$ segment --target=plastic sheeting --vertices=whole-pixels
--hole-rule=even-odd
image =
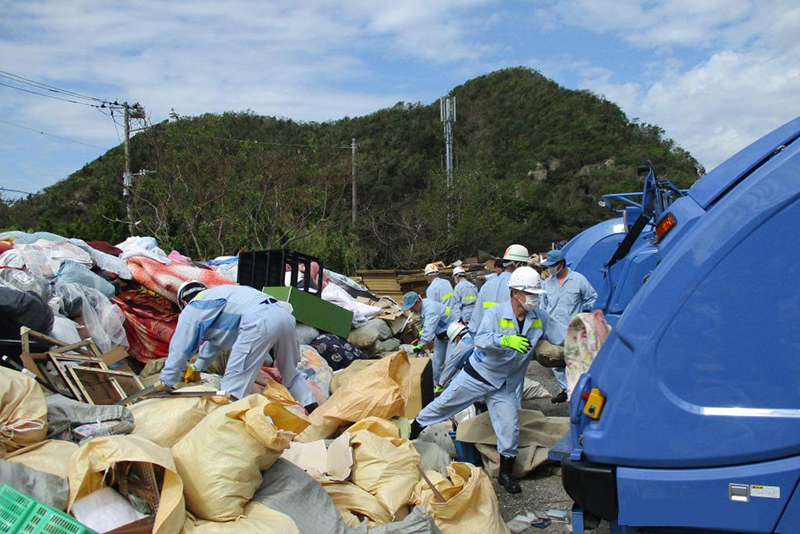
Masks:
[[[325,300],[353,312],[352,326],[357,328],[365,324],[383,311],[381,308],[365,304],[357,301],[341,287],[335,284],[327,284],[323,290],[321,296]]]
[[[69,488],[67,479],[34,469],[23,464],[0,460],[0,481],[21,492],[47,505],[60,510],[65,510],[69,494]]]
[[[168,265],[172,262],[167,257],[165,252],[159,248],[155,238],[147,237],[131,236],[122,243],[115,246],[123,251],[119,259],[126,260],[138,256],[147,258]]]
[[[48,278],[55,276],[64,260],[71,260],[91,267],[92,261],[90,254],[68,241],[55,242],[41,240],[34,243],[25,245],[17,245],[16,247],[20,252],[25,262],[25,266],[31,273]]]
[[[55,293],[59,310],[69,317],[76,317],[81,316],[93,341],[102,352],[107,352],[118,346],[130,347],[129,346],[124,326],[125,318],[121,310],[100,292],[94,289],[77,284],[58,282],[55,287]]]

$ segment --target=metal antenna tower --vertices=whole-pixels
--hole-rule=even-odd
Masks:
[[[456,118],[456,97],[446,96],[440,99],[440,118],[444,125],[444,130],[446,153],[446,176],[448,195],[447,201],[448,205],[447,228],[449,233],[453,223],[452,196],[454,160],[453,153],[453,129]]]
[[[440,99],[440,112],[441,120],[444,125],[444,131],[446,151],[446,163],[447,183],[448,189],[452,189],[453,181],[453,127],[456,120],[456,97],[446,96]]]

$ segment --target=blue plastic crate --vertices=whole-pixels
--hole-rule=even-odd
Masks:
[[[457,455],[457,461],[468,463],[478,466],[482,465],[482,462],[480,454],[472,443],[461,442],[456,439],[456,432],[452,430],[449,434],[454,444]]]

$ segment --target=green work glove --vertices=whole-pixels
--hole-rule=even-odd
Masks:
[[[510,336],[506,335],[502,337],[501,342],[502,346],[508,347],[521,353],[527,353],[530,348],[530,344],[529,340],[525,337],[520,335],[516,335]]]
[[[416,351],[422,351],[424,346],[425,345],[419,344],[418,345],[414,345],[413,348]]]

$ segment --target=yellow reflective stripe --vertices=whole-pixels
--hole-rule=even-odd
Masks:
[[[444,295],[441,298],[442,301],[446,300],[451,297],[454,297],[455,295],[454,291]]]
[[[541,320],[540,319],[536,319],[532,324],[531,327],[534,328],[542,328],[543,325]]]
[[[477,300],[478,297],[476,296],[466,296],[462,298],[462,301],[470,301]]]
[[[202,300],[205,296],[206,291],[202,291],[195,296],[193,300]]]
[[[497,302],[486,301],[488,302],[484,302],[483,305],[484,309],[488,309],[491,308],[497,304]]]
[[[505,318],[500,318],[499,321],[499,325],[500,327],[516,329],[515,325],[513,321]]]
[[[451,307],[447,306],[446,307],[445,315],[446,317],[450,315],[450,308]]]

